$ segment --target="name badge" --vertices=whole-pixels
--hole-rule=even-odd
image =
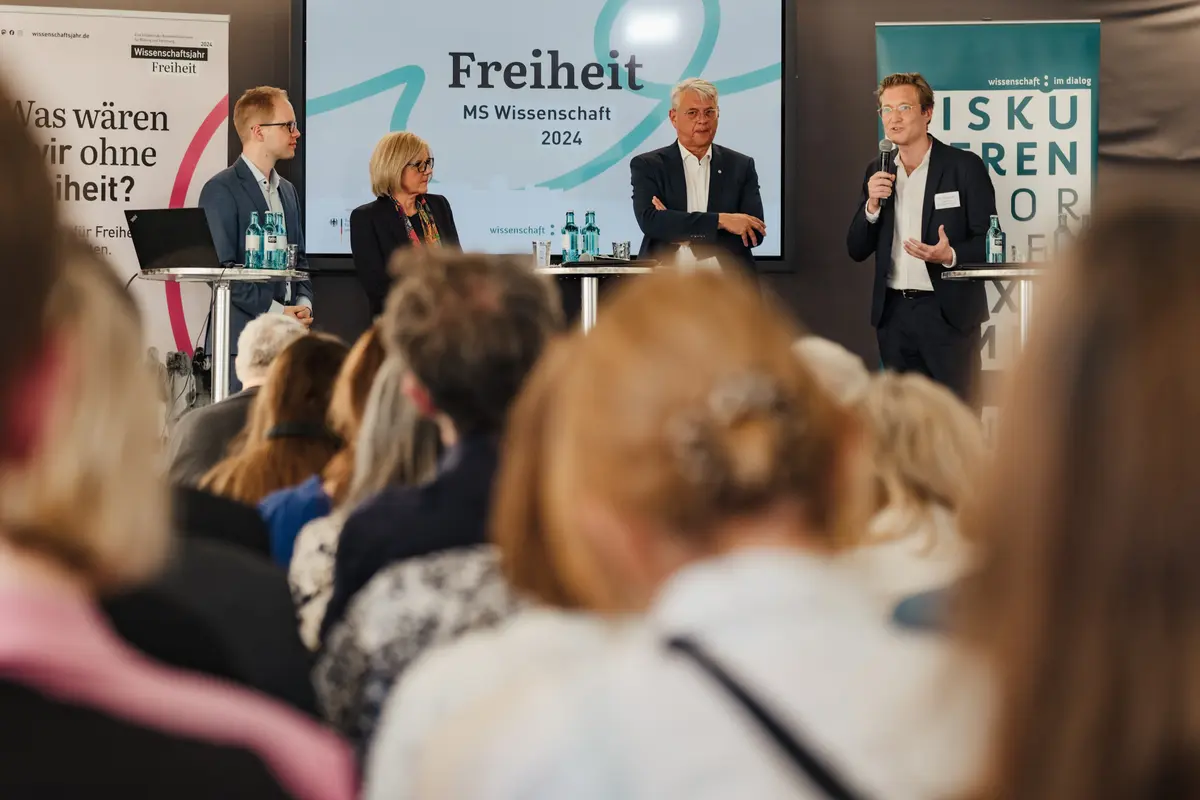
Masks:
[[[940,210],[961,207],[960,193],[957,191],[948,192],[935,194],[935,209]]]

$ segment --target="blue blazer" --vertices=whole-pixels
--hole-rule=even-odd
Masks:
[[[216,174],[203,186],[198,205],[205,210],[219,260],[223,263],[245,264],[245,233],[252,212],[258,212],[261,221],[268,210],[266,199],[249,167],[240,156],[232,166]],[[231,285],[230,340],[230,355],[237,355],[237,341],[247,322],[270,310],[272,300],[285,303],[286,283],[235,283]],[[281,177],[279,191],[284,210],[288,242],[299,246],[297,269],[308,270],[298,193],[293,184]],[[303,296],[312,299],[311,283],[306,280],[292,283],[294,306],[296,298]]]

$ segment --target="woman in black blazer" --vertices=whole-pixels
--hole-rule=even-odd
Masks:
[[[355,208],[350,217],[352,255],[356,272],[368,297],[372,318],[381,314],[391,281],[386,267],[394,251],[400,247],[418,246],[459,248],[459,240],[450,205],[444,196],[426,193],[434,165],[428,144],[414,133],[392,132],[383,137],[376,146],[369,165],[371,185],[377,200]]]

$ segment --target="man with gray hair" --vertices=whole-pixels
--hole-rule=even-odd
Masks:
[[[669,118],[677,133],[676,143],[632,158],[630,165],[634,212],[644,236],[638,257],[676,260],[681,265],[698,262],[696,253],[726,252],[752,272],[755,266],[751,249],[761,242],[766,233],[758,177],[751,157],[713,143],[719,122],[718,91],[711,82],[691,77],[673,88]]]
[[[244,389],[222,401],[193,411],[179,420],[172,437],[169,453],[169,477],[173,485],[194,487],[209,470],[225,457],[229,443],[239,434],[245,425],[250,407],[273,362],[284,349],[307,332],[307,327],[300,321],[289,315],[266,313],[247,323],[238,337],[235,370]]]

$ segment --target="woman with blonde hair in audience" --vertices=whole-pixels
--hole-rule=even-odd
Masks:
[[[996,677],[996,711],[989,761],[976,796],[1001,800],[1177,799],[1200,796],[1200,509],[1200,375],[1193,350],[1200,337],[1200,277],[1195,246],[1200,214],[1167,207],[1147,207],[1101,218],[1073,247],[1039,304],[1040,311],[1006,403],[994,470],[982,485],[980,501],[964,515],[964,527],[982,550],[980,571],[964,585],[955,618]]]
[[[269,529],[272,558],[286,569],[292,558],[296,537],[305,524],[329,514],[333,506],[344,502],[350,486],[354,461],[354,449],[368,396],[385,355],[377,327],[373,326],[360,336],[342,364],[333,385],[328,414],[328,428],[343,445],[321,470],[297,485],[279,490],[267,496],[259,505],[259,510]]]
[[[875,479],[876,512],[859,546],[848,553],[847,564],[857,571],[880,599],[885,613],[890,615],[897,602],[914,593],[945,587],[955,581],[969,565],[971,552],[958,527],[957,514],[970,497],[984,465],[987,450],[980,418],[948,389],[916,373],[881,372],[872,377],[855,406],[866,425]]]
[[[170,550],[166,487],[160,477],[160,428],[154,380],[143,360],[140,316],[109,265],[97,260],[84,242],[72,239],[66,244],[64,271],[51,296],[46,319],[47,334],[58,343],[64,369],[45,386],[45,425],[21,460],[9,459],[0,470],[0,702],[10,734],[1,748],[0,793],[6,796],[78,796],[85,786],[105,786],[119,794],[180,798],[249,797],[351,798],[354,791],[353,764],[344,745],[298,715],[254,693],[160,665],[128,647],[111,631],[96,607],[96,599],[154,577]]]
[[[539,506],[556,572],[587,607],[612,615],[639,614],[645,623],[588,658],[586,664],[463,715],[440,729],[422,754],[417,796],[499,798],[823,797],[816,784],[899,799],[943,796],[961,786],[967,764],[958,727],[925,717],[935,701],[945,652],[934,642],[896,637],[874,611],[869,597],[835,565],[835,555],[860,538],[867,516],[867,478],[858,422],[829,396],[792,350],[799,330],[740,274],[654,274],[625,284],[610,299],[597,326],[580,339],[544,422],[548,446]]]
[[[476,632],[431,652],[413,664],[390,694],[371,750],[365,796],[382,800],[416,796],[414,778],[428,755],[423,751],[429,737],[444,723],[475,704],[486,703],[492,696],[545,680],[547,676],[578,665],[598,653],[616,631],[585,606],[580,593],[566,581],[549,554],[540,494],[546,480],[546,415],[556,400],[555,389],[569,362],[574,338],[550,344],[527,380],[511,412],[503,442],[490,531],[500,555],[501,568],[510,586],[531,605],[494,630]]]
[[[341,447],[341,441],[326,423],[334,381],[348,352],[346,345],[335,337],[311,332],[289,345],[271,365],[267,378],[252,406],[246,428],[225,459],[214,467],[201,481],[201,489],[253,506],[275,491],[295,485],[324,469]]]
[[[289,568],[289,582],[299,618],[301,637],[309,649],[315,651],[319,645],[319,631],[333,587],[333,574],[339,535],[345,520],[359,504],[389,485],[405,485],[422,483],[433,475],[442,452],[440,433],[435,422],[421,415],[402,389],[405,369],[402,359],[394,355],[388,357],[379,368],[366,403],[353,452],[353,474],[344,495],[329,514],[306,524],[298,535]]]

